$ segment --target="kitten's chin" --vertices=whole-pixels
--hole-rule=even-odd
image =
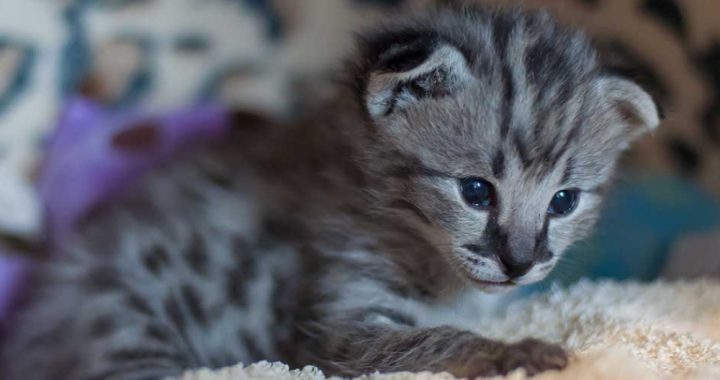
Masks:
[[[518,288],[518,284],[512,283],[497,283],[478,281],[471,280],[476,288],[486,293],[495,294],[501,294],[508,293]]]

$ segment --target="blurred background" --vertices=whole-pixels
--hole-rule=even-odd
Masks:
[[[431,0],[0,0],[0,311],[16,285],[17,274],[27,260],[48,251],[43,239],[71,229],[73,221],[105,200],[142,169],[174,153],[174,147],[214,133],[216,107],[232,107],[253,116],[245,120],[288,118],[311,109],[333,93],[330,83],[339,70],[339,58],[352,49],[352,32],[362,26],[443,1]],[[607,63],[638,80],[664,105],[666,118],[660,130],[630,151],[596,236],[574,247],[551,280],[567,285],[583,277],[650,280],[659,277],[720,276],[720,2],[716,0],[525,0],[521,6],[547,8],[564,22],[585,29],[596,41]],[[498,0],[483,2],[504,6],[519,2]],[[146,123],[144,115],[157,115],[154,123]]]

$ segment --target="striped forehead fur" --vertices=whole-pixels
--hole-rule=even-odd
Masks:
[[[427,59],[434,50],[443,45],[449,45],[460,51],[467,62],[469,70],[479,81],[498,84],[501,89],[501,98],[496,107],[501,119],[498,125],[498,146],[504,147],[494,154],[493,168],[500,174],[507,154],[514,154],[528,168],[539,174],[544,174],[543,168],[559,164],[560,157],[577,138],[582,124],[582,104],[586,96],[587,84],[600,73],[594,51],[583,34],[558,26],[546,12],[531,12],[516,10],[490,10],[466,7],[462,13],[447,10],[377,29],[360,37],[360,59],[351,66],[355,91],[359,99],[366,98],[369,73],[387,71],[404,71]]]

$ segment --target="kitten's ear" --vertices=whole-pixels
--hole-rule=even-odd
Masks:
[[[398,111],[408,107],[424,98],[437,98],[451,95],[460,90],[473,78],[464,55],[456,48],[450,45],[430,42],[424,42],[391,48],[379,55],[378,59],[368,69],[364,101],[369,114],[373,118],[387,117]]]
[[[659,107],[650,94],[632,81],[616,76],[604,76],[599,81],[599,85],[608,102],[610,109],[616,113],[624,127],[628,143],[629,143],[646,134],[655,130],[660,123],[662,115]]]

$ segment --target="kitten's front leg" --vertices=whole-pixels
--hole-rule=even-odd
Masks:
[[[314,344],[307,348],[314,351],[313,363],[334,375],[355,376],[373,372],[417,371],[448,372],[457,377],[472,377],[501,375],[523,367],[531,375],[547,370],[561,369],[567,365],[567,354],[558,346],[532,339],[510,344],[487,339],[473,333],[449,327],[421,328],[374,325],[344,321],[325,324],[320,335],[315,335]]]

